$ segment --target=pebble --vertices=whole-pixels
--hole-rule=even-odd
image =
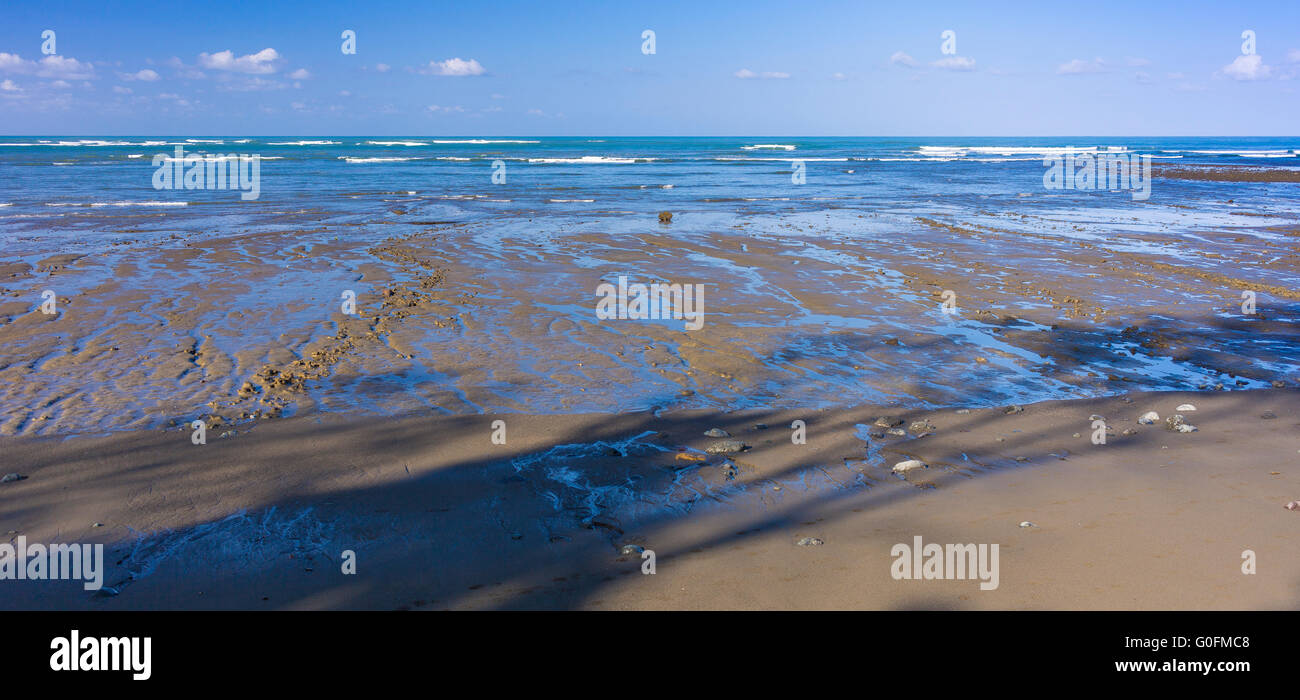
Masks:
[[[1197,410],[1195,406],[1191,404],[1181,404],[1175,409],[1178,411],[1187,411],[1189,412]]]
[[[644,552],[644,547],[633,544],[624,544],[620,550],[620,554],[624,556],[637,556]]]
[[[1036,527],[1036,525],[1029,521],[1022,521],[1019,525],[1020,528],[1025,528]]]
[[[1105,420],[1104,417],[1098,414],[1092,414],[1089,416],[1089,420],[1092,421],[1101,420]]]
[[[883,428],[889,428],[901,425],[904,421],[900,418],[892,416],[882,416],[877,418],[874,424],[875,426]]]
[[[902,437],[907,435],[906,431],[900,428],[890,428],[887,432],[889,435]]]
[[[955,411],[958,414],[968,414],[970,413],[970,409],[959,409]]]
[[[895,464],[892,470],[895,473],[902,474],[915,469],[928,468],[928,465],[921,461],[913,459],[914,460],[906,460]]]
[[[1277,415],[1271,412],[1266,412],[1258,416],[1262,419],[1276,419]]]
[[[1024,411],[1023,407],[1019,405],[1013,405],[1004,409],[1004,414],[1016,414],[1020,413]]]
[[[658,213],[658,218],[661,223],[671,223],[673,216],[672,212],[666,211],[662,211]]]
[[[1137,418],[1137,423],[1149,425],[1161,420],[1158,413],[1154,411],[1150,411]]]
[[[9,473],[0,478],[0,483],[4,483],[15,482],[27,478],[26,476],[15,473]]]
[[[1294,511],[1300,510],[1300,501],[1293,501],[1286,504],[1285,507],[1286,509]]]
[[[741,452],[745,449],[745,445],[741,442],[737,440],[725,440],[711,444],[704,451],[709,454],[729,454]]]
[[[704,435],[713,438],[727,438],[732,436],[727,431],[717,428],[711,428],[705,432]]]
[[[1183,433],[1188,433],[1197,431],[1196,427],[1185,421],[1184,417],[1180,414],[1176,414],[1166,419],[1166,429],[1171,431]]]
[[[795,543],[799,546],[819,546],[824,544],[823,539],[812,537],[806,537],[799,540]]]

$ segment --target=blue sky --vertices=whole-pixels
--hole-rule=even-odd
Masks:
[[[1300,101],[1300,2],[937,2],[481,2],[97,2],[5,2],[0,16],[0,132],[15,135],[1000,135],[1296,135]],[[357,32],[355,55],[340,51],[346,29]],[[42,31],[55,31],[55,55],[42,54]],[[655,54],[642,54],[642,31],[655,31]],[[942,53],[943,31],[955,32],[956,54]],[[1243,54],[1244,30],[1255,31],[1255,54]]]

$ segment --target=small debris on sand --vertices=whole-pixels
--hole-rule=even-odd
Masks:
[[[1148,425],[1153,424],[1160,420],[1160,417],[1158,413],[1154,411],[1149,411],[1138,418],[1137,422],[1141,424]]]
[[[1029,521],[1022,521],[1019,525],[1020,528],[1025,528],[1036,527],[1036,525]]]
[[[1293,501],[1286,504],[1285,507],[1286,509],[1294,511],[1300,510],[1300,501]]]
[[[1189,412],[1198,410],[1194,405],[1185,403],[1177,406],[1176,410],[1181,412],[1185,411]]]
[[[904,421],[900,418],[892,416],[882,416],[877,418],[874,424],[875,426],[883,428],[889,428],[901,425]]]
[[[892,469],[893,473],[904,474],[911,470],[918,469],[928,468],[928,465],[919,460],[912,459],[896,463]]]
[[[729,454],[741,452],[745,449],[745,445],[741,442],[736,440],[724,440],[708,446],[705,450],[706,453],[715,455],[720,454]]]
[[[26,476],[15,473],[9,473],[0,478],[0,483],[6,483],[19,481],[27,478]]]
[[[1196,426],[1186,422],[1184,418],[1181,414],[1176,414],[1166,419],[1166,429],[1170,431],[1182,433],[1188,433],[1197,431]]]
[[[673,216],[672,212],[666,211],[661,211],[658,215],[659,222],[664,224],[671,223]]]
[[[806,537],[799,540],[795,543],[799,546],[819,546],[824,544],[823,539],[812,537]]]
[[[711,428],[703,433],[705,436],[713,438],[726,438],[731,437],[727,431],[717,428]]]

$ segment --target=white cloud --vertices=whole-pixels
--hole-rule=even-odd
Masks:
[[[70,83],[63,80],[56,80],[51,83],[51,87],[62,89],[71,87]]]
[[[431,113],[436,113],[440,112],[447,113],[457,112],[457,113],[466,111],[461,105],[449,106],[429,105],[426,110]]]
[[[430,61],[426,67],[420,70],[421,73],[443,76],[457,77],[476,76],[482,75],[486,72],[483,66],[475,59],[465,60],[458,58],[453,58],[443,61]]]
[[[307,79],[311,77],[311,73],[305,69],[301,68],[291,72],[288,76],[290,79],[299,80]]]
[[[73,58],[56,55],[50,55],[41,60],[37,72],[38,77],[74,80],[82,80],[94,77],[93,66],[88,62],[80,62]]]
[[[160,77],[159,74],[151,69],[143,69],[135,73],[117,73],[122,80],[131,81],[136,80],[148,82],[158,81]]]
[[[1286,61],[1290,63],[1300,63],[1300,49],[1290,49],[1286,55]]]
[[[832,75],[832,79],[838,81],[842,81],[847,79],[847,76],[841,72],[837,72]]]
[[[239,57],[235,57],[232,51],[226,50],[213,54],[201,53],[198,58],[199,65],[209,69],[251,74],[265,74],[274,73],[276,69],[275,62],[281,58],[274,48],[267,48],[255,53]]]
[[[889,57],[889,65],[901,65],[907,67],[917,67],[918,63],[909,55],[902,51],[897,51]]]
[[[1125,57],[1126,64],[1131,67],[1145,67],[1149,66],[1153,63],[1148,59],[1140,57]]]
[[[1264,79],[1268,77],[1271,71],[1270,67],[1263,63],[1262,57],[1258,54],[1238,55],[1232,63],[1220,70],[1225,75],[1238,81],[1251,81]]]
[[[19,72],[27,72],[27,66],[34,66],[34,62],[30,61],[26,61],[16,54],[11,54],[0,51],[0,70]]]
[[[230,79],[223,75],[217,89],[224,91],[243,92],[286,89],[287,85],[280,81],[253,76]]]
[[[1092,74],[1106,72],[1106,64],[1104,60],[1100,58],[1096,58],[1091,61],[1087,61],[1080,59],[1074,59],[1059,66],[1056,71],[1057,74],[1066,75]]]
[[[113,92],[117,94],[128,95],[133,93],[132,89],[122,86],[113,86]]]
[[[966,71],[974,70],[975,66],[975,60],[969,57],[959,56],[949,56],[942,59],[931,62],[932,66],[949,70]]]
[[[21,91],[21,88],[12,81],[13,80],[6,79],[2,82],[0,82],[0,90],[8,92],[14,92]]]
[[[1152,82],[1151,77],[1147,72],[1141,71],[1137,71],[1134,76],[1136,81],[1141,84],[1149,84]]]
[[[26,60],[15,54],[0,53],[0,71],[33,75],[44,78],[71,80],[83,80],[95,77],[93,65],[89,62],[81,62],[74,58],[57,55],[46,56],[39,61]]]
[[[376,72],[385,73],[392,69],[388,64],[382,63],[378,63],[375,67]]]
[[[753,79],[757,78],[764,79],[788,79],[790,74],[783,72],[768,71],[760,73],[756,73],[748,69],[742,69],[735,72],[734,77],[741,79]]]

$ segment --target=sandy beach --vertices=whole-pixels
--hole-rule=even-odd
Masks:
[[[1299,514],[1282,507],[1300,493],[1296,464],[1297,391],[1287,389],[1224,393],[1164,392],[996,409],[919,411],[850,410],[622,415],[411,417],[387,420],[305,417],[277,420],[200,447],[181,432],[143,431],[72,440],[6,438],[6,465],[20,465],[25,479],[4,485],[6,529],[35,541],[97,541],[109,544],[107,583],[117,594],[84,592],[78,583],[10,582],[4,605],[10,609],[522,609],[1294,609],[1300,568],[1291,543]],[[927,542],[1000,545],[998,588],[982,591],[976,580],[897,580],[891,577],[891,548],[919,536]],[[707,455],[709,428],[725,429],[746,447],[734,455]],[[1162,420],[1187,402],[1196,432],[1170,432]],[[1091,414],[1104,415],[1109,435],[1104,445],[1093,444]],[[890,435],[874,424],[881,417],[901,420],[905,436]],[[642,574],[643,559],[628,544],[655,552],[655,574]],[[356,551],[357,574],[341,574],[342,551]],[[507,445],[491,443],[496,419],[506,420]],[[807,423],[807,444],[792,443],[794,420]],[[910,458],[929,465],[898,475],[892,467]],[[1246,549],[1256,553],[1257,574],[1241,572]],[[1163,417],[1158,424],[1140,425],[1137,418],[1152,409]]]

